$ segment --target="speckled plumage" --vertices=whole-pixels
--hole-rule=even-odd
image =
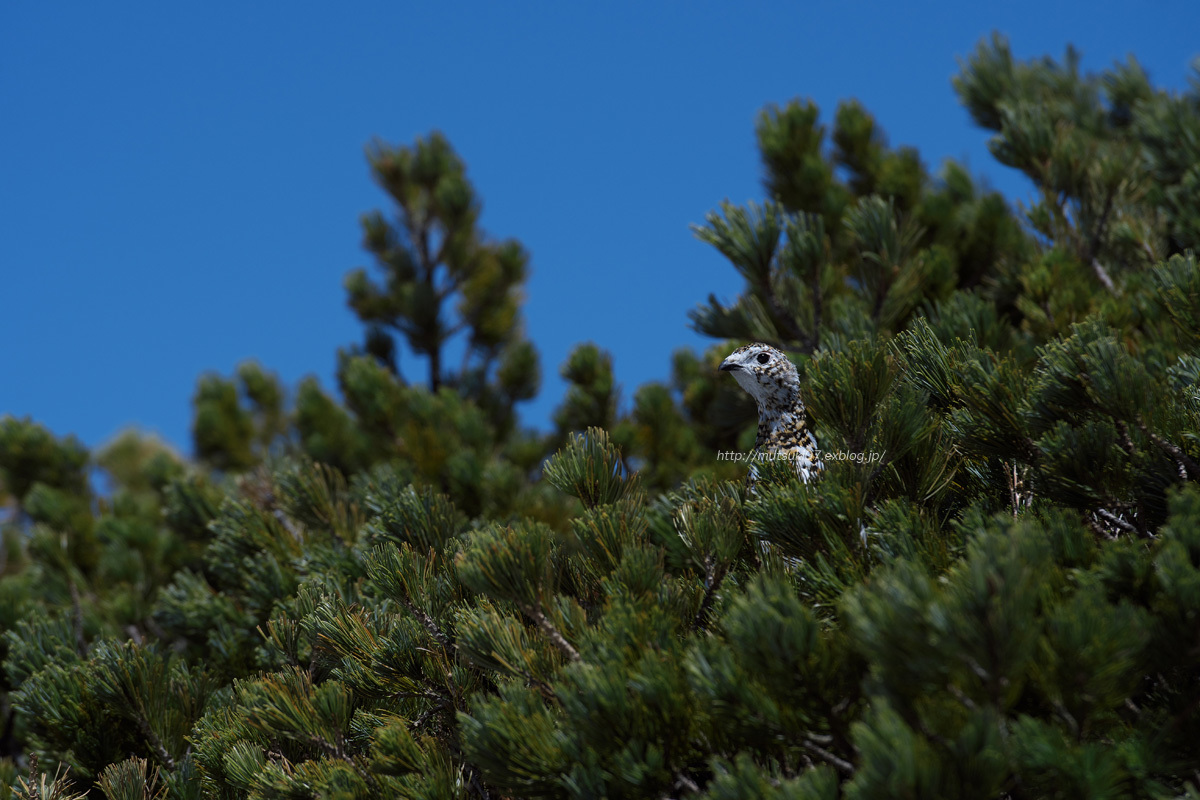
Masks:
[[[731,372],[738,384],[754,398],[757,404],[759,419],[755,450],[759,453],[772,453],[792,460],[800,478],[806,483],[816,479],[824,468],[815,438],[807,423],[805,407],[800,395],[800,382],[796,368],[782,351],[762,343],[753,343],[735,350],[721,363],[720,370]],[[757,473],[752,464],[751,479]]]

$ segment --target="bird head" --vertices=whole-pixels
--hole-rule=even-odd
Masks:
[[[753,397],[760,409],[779,410],[793,408],[799,401],[799,376],[796,368],[783,352],[764,343],[752,343],[733,351],[720,365],[719,370],[730,372],[741,387]]]

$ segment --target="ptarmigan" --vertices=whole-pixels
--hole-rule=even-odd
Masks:
[[[781,351],[762,343],[752,343],[734,351],[721,363],[720,370],[731,372],[739,385],[753,397],[757,405],[759,419],[755,449],[756,454],[774,453],[774,458],[786,458],[793,461],[798,475],[805,484],[815,480],[824,469],[815,437],[807,425],[805,406],[800,396],[800,383],[797,369]],[[752,462],[750,476],[752,482],[756,479],[758,471]]]

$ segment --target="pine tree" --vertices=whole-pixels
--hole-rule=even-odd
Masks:
[[[362,269],[351,272],[345,280],[350,306],[369,328],[365,349],[395,371],[395,342],[387,337],[398,333],[412,352],[429,358],[428,387],[435,394],[444,383],[479,394],[499,361],[503,363],[495,376],[508,404],[535,394],[538,379],[536,356],[520,334],[520,289],[527,272],[527,255],[516,241],[487,242],[477,227],[481,207],[465,174],[465,167],[443,135],[435,133],[409,147],[393,147],[377,141],[367,149],[373,176],[396,205],[396,220],[390,223],[378,210],[363,216],[364,246],[374,256],[385,277],[382,283],[373,283]],[[462,332],[466,337],[461,369],[454,371],[445,363],[447,343]],[[452,300],[457,302],[452,316],[444,312]]]
[[[7,509],[0,586],[4,725],[0,778],[19,797],[317,798],[674,797],[720,798],[1196,796],[1200,723],[1200,392],[1200,276],[1195,257],[1194,153],[1200,88],[1176,97],[1153,89],[1132,62],[1092,77],[1074,60],[1017,62],[997,38],[979,47],[955,83],[971,115],[995,135],[996,156],[1034,179],[1036,199],[1018,212],[951,163],[932,179],[913,150],[892,147],[860,104],[841,105],[828,138],[811,103],[767,109],[758,124],[768,200],[711,214],[697,234],[726,255],[747,286],[731,305],[712,299],[691,317],[698,330],[723,340],[703,354],[676,353],[669,381],[642,386],[623,409],[610,358],[597,344],[577,347],[562,369],[570,385],[548,437],[520,432],[497,412],[528,391],[533,350],[503,349],[520,337],[511,313],[499,349],[476,348],[465,372],[436,368],[438,391],[402,380],[381,334],[339,360],[340,401],[306,380],[289,406],[281,385],[258,366],[203,380],[197,396],[197,464],[188,464],[152,438],[129,432],[94,455],[29,420],[0,419],[0,480]],[[764,463],[753,494],[745,492],[740,465],[715,456],[753,443],[753,404],[715,369],[732,338],[767,340],[795,356],[827,468],[819,482],[802,484],[787,465]],[[391,152],[401,227],[375,227],[388,270],[420,261],[422,219],[465,249],[481,247],[460,161],[435,139]],[[424,330],[423,348],[446,343],[404,315],[412,284],[390,296],[397,330]],[[111,492],[89,485],[91,468],[104,470]]]
[[[381,283],[372,282],[365,270],[354,270],[345,277],[350,305],[366,326],[366,345],[338,352],[338,398],[329,394],[310,376],[290,394],[276,376],[253,361],[240,364],[232,380],[210,374],[200,378],[194,400],[193,441],[197,457],[209,466],[231,475],[245,474],[281,457],[309,458],[350,475],[389,462],[409,477],[449,493],[471,513],[503,514],[517,509],[552,518],[561,517],[564,507],[528,481],[547,454],[549,439],[518,427],[515,406],[535,396],[541,379],[537,350],[523,337],[520,309],[528,257],[516,241],[491,242],[478,226],[480,205],[461,162],[444,137],[436,133],[410,147],[390,147],[377,142],[367,150],[373,174],[397,207],[393,222],[377,211],[363,217],[364,245],[385,275]],[[407,383],[395,361],[399,348],[393,334],[410,350],[430,358],[428,385]],[[446,349],[456,343],[464,347],[459,370],[445,364]]]

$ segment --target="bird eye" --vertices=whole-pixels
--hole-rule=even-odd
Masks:
[[[770,358],[768,354],[764,352],[759,354],[756,359],[759,364],[765,364],[769,362]]]

